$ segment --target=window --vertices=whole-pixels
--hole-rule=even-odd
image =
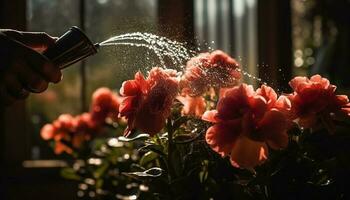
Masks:
[[[144,49],[138,49],[122,47],[114,48],[101,49],[98,54],[88,59],[83,66],[79,63],[65,69],[63,72],[64,77],[62,82],[56,85],[51,84],[45,93],[32,95],[27,102],[29,125],[31,133],[31,137],[29,142],[31,147],[31,157],[27,159],[48,159],[53,158],[53,154],[49,147],[40,137],[40,129],[45,123],[50,122],[55,119],[61,114],[68,113],[75,115],[81,113],[83,108],[87,110],[92,92],[97,88],[103,86],[117,89],[121,82],[127,78],[131,77],[134,72],[146,65],[156,65],[150,61],[148,61],[142,56],[146,53]],[[114,35],[138,31],[155,33],[157,30],[157,0],[146,0],[142,1],[136,0],[108,0],[86,1],[56,0],[47,1],[43,0],[27,0],[27,26],[29,31],[44,31],[54,36],[60,36],[72,26],[81,26],[84,20],[85,32],[93,42],[100,42]],[[84,67],[84,72],[80,69]],[[84,9],[82,13],[80,9]]]
[[[195,0],[195,31],[197,38],[197,45],[201,50],[220,49],[228,53],[235,58],[241,63],[243,70],[254,76],[257,76],[257,62],[258,57],[257,52],[257,0],[222,0],[218,1],[214,0]],[[245,82],[254,84],[257,80],[244,76]]]

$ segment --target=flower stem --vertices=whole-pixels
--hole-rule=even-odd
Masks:
[[[335,126],[330,116],[325,114],[326,115],[322,115],[321,117],[321,121],[324,126],[327,130],[330,135],[333,135],[335,131]]]
[[[168,131],[168,161],[167,159],[168,171],[169,183],[171,183],[174,176],[174,172],[172,160],[173,156],[173,150],[174,146],[173,139],[173,131],[174,133],[173,127],[171,123],[171,122],[170,118],[168,121],[168,127],[167,125]]]

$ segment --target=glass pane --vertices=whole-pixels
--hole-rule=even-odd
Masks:
[[[29,126],[31,131],[32,159],[43,159],[49,157],[52,153],[47,144],[40,137],[40,129],[42,125],[55,119],[62,113],[68,113],[77,114],[80,110],[80,80],[79,69],[78,65],[70,67],[63,71],[63,79],[58,85],[51,84],[46,92],[39,94],[32,94],[28,100],[28,112]],[[79,24],[79,1],[63,0],[27,0],[27,25],[29,31],[43,31],[48,33],[53,36],[59,36],[68,30],[71,26]]]
[[[95,42],[100,42],[107,39],[112,36],[132,32],[145,32],[156,33],[157,29],[157,1],[155,0],[105,0],[98,0],[96,1],[88,1],[86,10],[87,35]],[[116,89],[120,86],[122,81],[132,78],[134,73],[139,69],[146,67],[151,67],[158,63],[157,58],[153,53],[143,49],[132,47],[118,46],[120,47],[107,47],[99,50],[98,54],[88,59],[87,65],[88,100],[90,100],[90,95],[96,88],[104,86]],[[149,56],[152,59],[146,59],[145,55]]]
[[[349,65],[350,61],[349,53],[350,49],[349,43],[350,39],[349,22],[350,16],[349,12],[350,2],[345,0],[339,1],[326,1],[310,0],[306,1],[296,0],[292,0],[291,3],[292,8],[293,36],[294,70],[295,75],[300,75],[321,74],[321,75],[329,78],[332,83],[337,85],[338,89],[345,89],[348,91],[350,87],[350,80],[348,75],[350,71]]]
[[[257,0],[222,0],[218,1],[212,0],[194,0],[195,18],[195,29],[197,40],[198,38],[197,44],[199,51],[205,51],[219,49],[226,52],[235,58],[240,62],[242,69],[254,77],[256,77],[258,72],[257,64],[258,60],[258,56],[257,47],[258,43],[257,38]],[[256,84],[256,80],[245,75],[243,78],[245,82],[252,84]]]

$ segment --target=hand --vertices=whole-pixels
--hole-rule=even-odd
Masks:
[[[62,76],[60,69],[56,67],[44,56],[40,52],[44,51],[46,48],[54,44],[55,38],[52,37],[45,33],[22,32],[13,30],[0,30],[0,104],[11,104],[17,100],[26,98],[30,92],[39,93],[46,90],[49,82],[57,83],[61,80]]]

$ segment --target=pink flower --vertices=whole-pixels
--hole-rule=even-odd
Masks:
[[[138,129],[151,135],[158,133],[164,126],[166,119],[170,114],[172,104],[178,92],[178,82],[175,76],[176,72],[172,70],[166,70],[159,68],[152,68],[146,80],[141,72],[136,72],[134,80],[125,81],[122,85],[120,92],[124,98],[119,108],[120,116],[125,116],[128,122],[128,127],[125,132],[126,136],[134,129]]]
[[[83,142],[90,141],[91,137],[99,132],[100,126],[96,122],[92,120],[90,113],[84,113],[75,117],[68,114],[64,114],[59,116],[57,120],[56,120],[51,124],[46,124],[41,130],[41,135],[44,140],[52,140],[55,142],[55,146],[54,150],[56,154],[60,154],[64,152],[71,154],[74,148],[78,149],[82,146]]]
[[[94,122],[101,124],[105,123],[106,118],[110,118],[115,121],[117,121],[119,112],[119,106],[122,100],[117,94],[113,93],[110,89],[106,88],[103,87],[98,89],[93,93],[92,98],[92,103],[90,111],[91,115],[92,121],[96,121]]]
[[[294,92],[288,96],[292,104],[292,113],[294,119],[298,119],[298,123],[302,126],[306,128],[310,128],[314,126],[322,117],[324,121],[325,120],[330,119],[330,114],[335,113],[340,111],[344,112],[350,116],[350,105],[348,97],[345,95],[335,95],[336,86],[331,84],[328,79],[324,78],[319,75],[314,75],[309,79],[306,77],[296,77],[289,82],[289,85],[293,88]]]
[[[76,124],[74,132],[71,135],[71,142],[73,147],[79,149],[85,141],[90,141],[93,135],[97,135],[101,128],[99,123],[95,121],[90,113],[84,113],[75,117]]]
[[[256,91],[254,91],[252,86],[244,84],[227,90],[219,100],[216,110],[208,111],[203,114],[202,119],[214,123],[207,131],[206,136],[206,140],[212,149],[222,156],[229,156],[232,166],[244,168],[251,168],[262,163],[267,159],[268,153],[268,146],[274,149],[278,149],[285,148],[288,144],[288,137],[287,133],[288,125],[288,119],[279,107],[284,104],[284,110],[288,110],[289,103],[283,104],[284,98],[278,98],[273,89],[267,86],[263,86]]]
[[[42,138],[45,140],[49,140],[53,138],[55,134],[55,129],[53,125],[51,124],[47,124],[43,126],[41,130],[41,134],[40,132]]]
[[[57,120],[56,120],[51,124],[46,124],[41,130],[41,135],[43,139],[48,140],[54,140],[55,142],[55,146],[54,150],[56,154],[60,154],[64,152],[71,154],[74,151],[68,146],[67,146],[65,142],[67,141],[67,142],[71,140],[71,138],[70,134],[74,131],[75,127],[75,120],[71,115],[67,114],[64,114],[59,116]]]
[[[204,113],[206,108],[206,104],[205,99],[201,96],[196,97],[192,97],[188,95],[184,95],[186,96],[178,96],[177,99],[183,104],[182,113],[184,115],[189,115],[199,117],[201,117],[203,113]]]
[[[238,84],[238,80],[240,79],[241,75],[239,71],[239,66],[237,62],[232,58],[228,55],[222,51],[217,50],[211,53],[202,53],[197,56],[192,58],[187,62],[185,74],[182,78],[180,86],[183,91],[193,96],[198,96],[204,93],[209,87],[213,87],[217,89],[225,87],[232,87]]]

